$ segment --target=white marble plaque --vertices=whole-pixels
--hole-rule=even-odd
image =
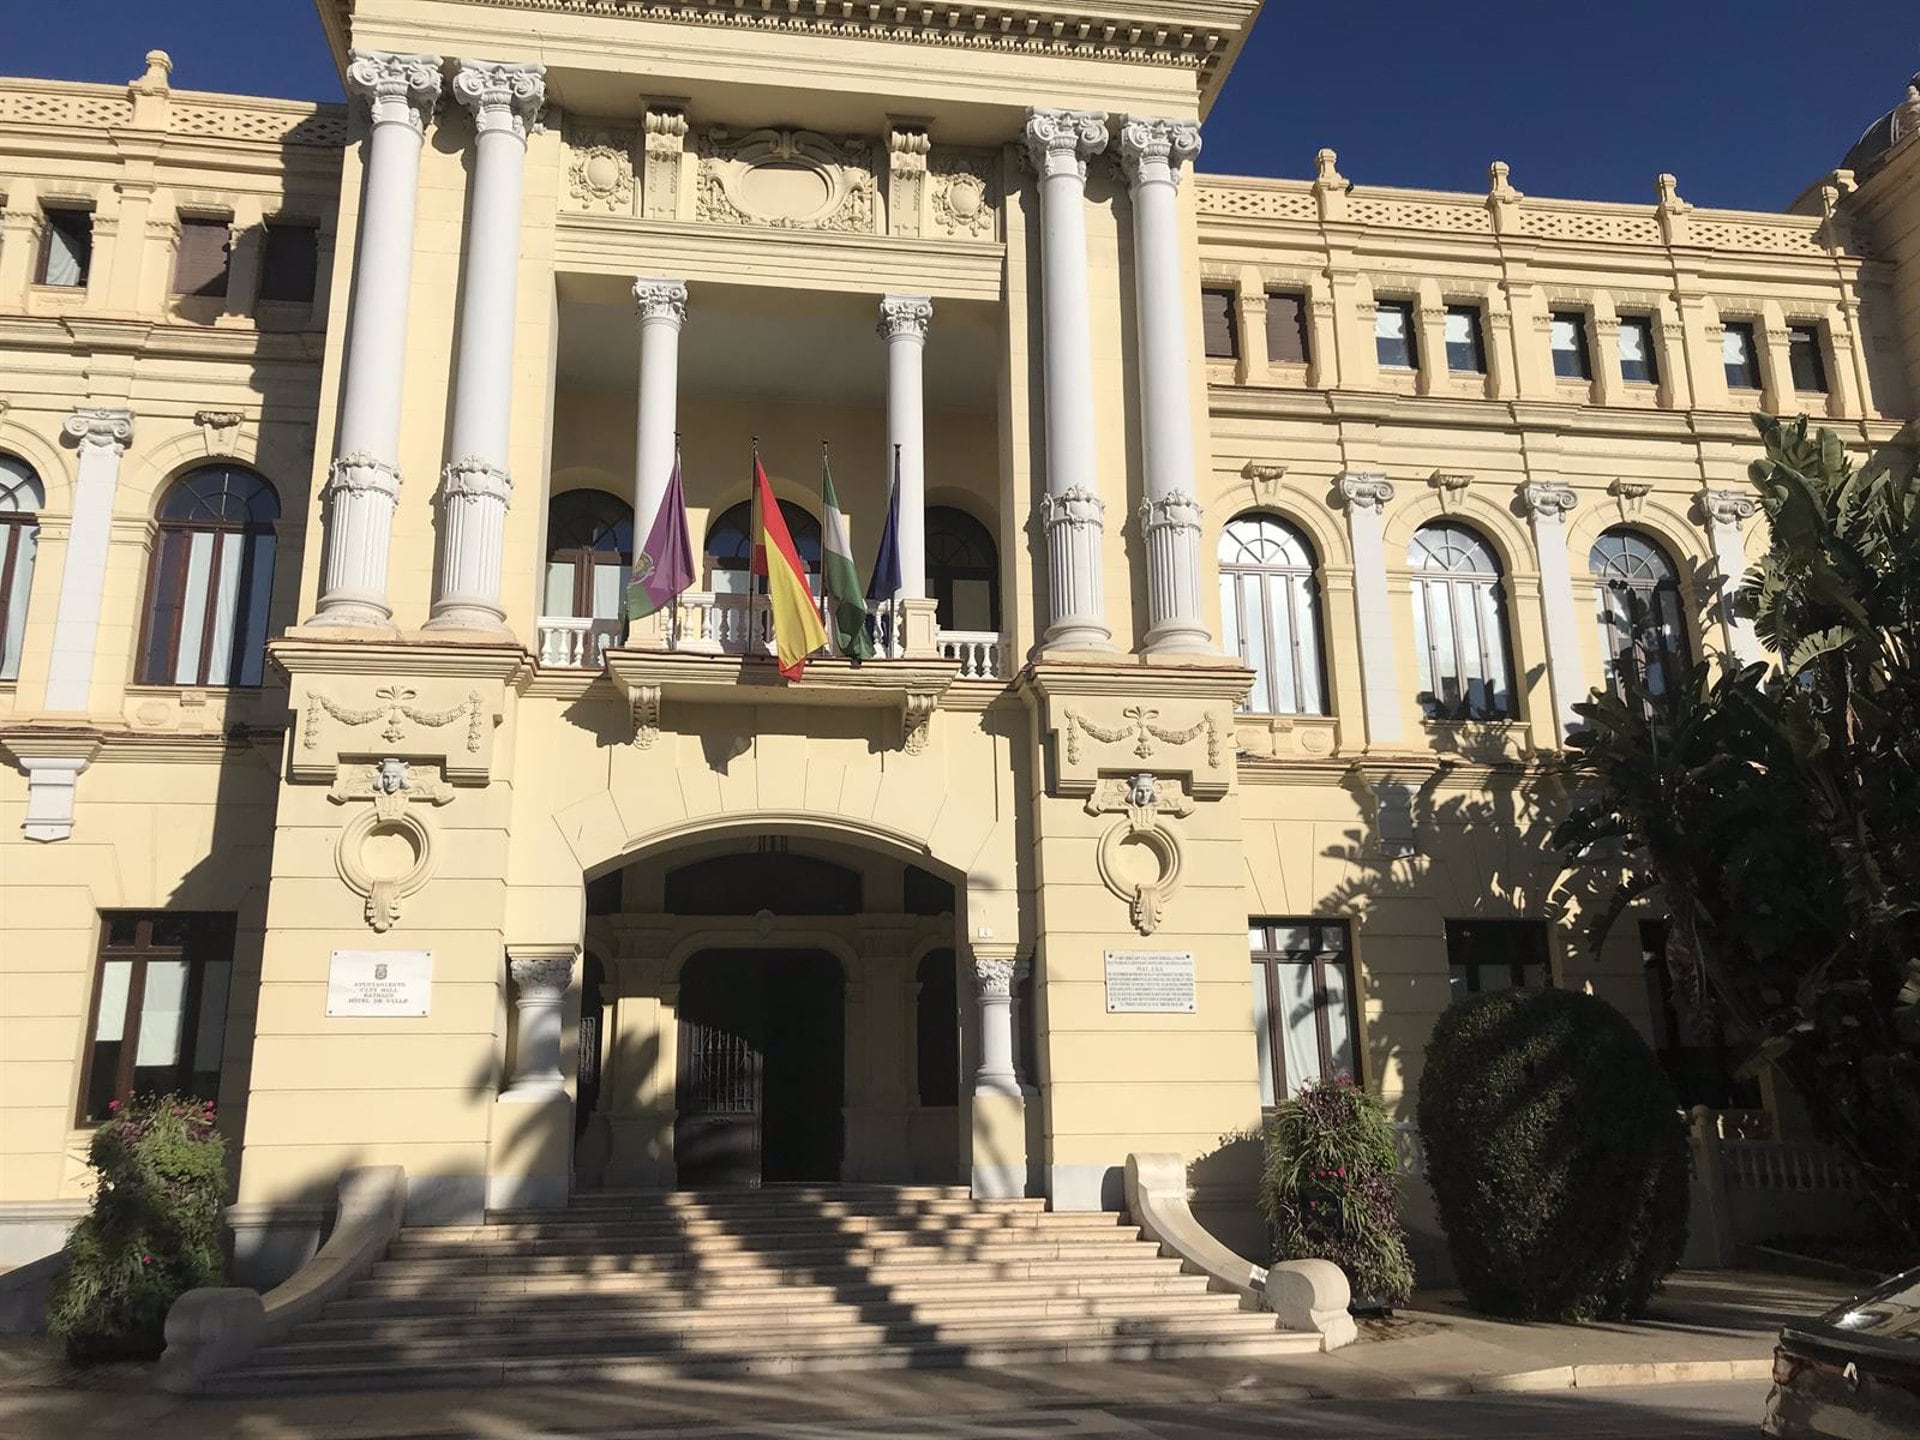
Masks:
[[[1105,951],[1106,1006],[1108,1013],[1195,1013],[1195,973],[1193,952]]]
[[[375,1017],[423,1017],[428,1016],[432,973],[431,951],[382,951],[336,950],[331,953],[326,1013],[330,1017],[362,1016]]]

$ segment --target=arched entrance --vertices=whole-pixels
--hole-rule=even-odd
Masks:
[[[839,1179],[844,1148],[844,977],[838,960],[821,950],[703,950],[684,966],[679,994],[674,1161],[680,1186],[691,1188]]]

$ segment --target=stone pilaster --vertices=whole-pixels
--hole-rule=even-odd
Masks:
[[[113,509],[121,463],[133,436],[133,415],[128,409],[80,408],[63,423],[63,435],[77,450],[76,481],[50,656],[44,707],[49,712],[84,712],[88,711],[106,580]]]
[[[1701,497],[1700,506],[1715,558],[1716,607],[1726,652],[1741,666],[1753,664],[1765,658],[1751,620],[1735,614],[1734,600],[1745,579],[1746,561],[1741,527],[1759,511],[1758,501],[1750,494],[1729,490],[1707,490]]]
[[[1389,602],[1386,561],[1382,537],[1384,506],[1394,498],[1394,485],[1381,475],[1345,471],[1335,480],[1347,515],[1359,632],[1368,745],[1398,745],[1404,737],[1394,627]]]
[[[1578,724],[1572,706],[1585,698],[1589,690],[1580,661],[1578,631],[1564,518],[1577,506],[1577,494],[1563,483],[1529,482],[1522,487],[1522,501],[1530,517],[1540,574],[1542,612],[1546,637],[1548,669],[1558,733],[1564,739]]]

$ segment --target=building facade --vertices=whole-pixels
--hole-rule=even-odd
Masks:
[[[1656,677],[1710,653],[1761,654],[1725,600],[1757,545],[1751,411],[1809,412],[1859,454],[1914,437],[1920,358],[1920,99],[1786,215],[1696,209],[1667,175],[1644,207],[1534,199],[1497,163],[1484,195],[1356,186],[1322,150],[1307,181],[1196,176],[1201,123],[1259,7],[1211,2],[1171,28],[1151,10],[1039,21],[983,3],[922,13],[426,0],[320,0],[350,98],[344,109],[187,92],[157,51],[127,88],[0,81],[0,967],[0,1241],[9,1260],[52,1250],[84,1200],[88,1133],[117,1098],[173,1088],[214,1098],[235,1159],[232,1223],[243,1276],[281,1275],[310,1250],[344,1167],[403,1165],[415,1221],[562,1202],[579,1190],[808,1180],[947,1181],[1072,1209],[1116,1208],[1128,1153],[1188,1156],[1202,1213],[1245,1246],[1261,1113],[1305,1080],[1345,1071],[1407,1108],[1430,1022],[1454,995],[1504,984],[1592,985],[1670,1049],[1678,1042],[1643,960],[1657,911],[1584,954],[1544,842],[1556,795],[1535,777],[1588,690],[1628,663]],[[791,685],[775,675],[747,501],[756,446],[808,569],[820,572],[826,458],[863,567],[897,491],[900,586],[876,601],[871,660],[828,649]],[[696,554],[694,589],[642,619],[622,599],[678,465]]]

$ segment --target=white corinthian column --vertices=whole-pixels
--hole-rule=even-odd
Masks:
[[[899,599],[918,600],[926,597],[924,502],[924,350],[933,309],[929,296],[888,295],[881,300],[879,330],[887,343],[888,368],[886,473],[891,475],[894,455],[899,457],[899,513],[898,546],[902,582]]]
[[[335,456],[324,488],[326,539],[317,612],[308,623],[323,626],[387,626],[392,618],[386,595],[391,532],[400,479],[397,461],[420,157],[425,127],[440,94],[440,57],[355,51],[347,71],[348,92],[368,102],[372,128],[365,150],[360,239],[355,258]]]
[[[633,289],[640,325],[640,346],[636,476],[634,506],[636,550],[648,539],[671,477],[677,424],[677,377],[679,338],[687,316],[688,290],[683,280],[636,278]]]
[[[1112,649],[1111,632],[1104,619],[1101,560],[1105,506],[1099,497],[1084,200],[1087,159],[1107,147],[1107,116],[1098,112],[1028,109],[1025,130],[1028,153],[1040,177],[1046,487],[1042,508],[1049,560],[1049,622],[1041,643],[1050,648]]]
[[[1201,507],[1194,493],[1194,460],[1185,297],[1176,199],[1182,164],[1199,153],[1200,136],[1197,122],[1129,116],[1120,128],[1120,157],[1132,195],[1136,294],[1135,300],[1146,497],[1139,515],[1148,566],[1150,624],[1144,648],[1156,652],[1206,652],[1214,648],[1203,618],[1200,584]]]
[[[429,628],[495,630],[505,628],[500,598],[505,517],[513,487],[507,463],[513,370],[523,184],[528,128],[536,122],[545,98],[544,66],[463,61],[452,83],[453,96],[474,113],[476,131],[450,442],[451,458],[443,474],[441,547]]]
[[[509,972],[514,984],[517,1030],[513,1071],[502,1097],[541,1098],[562,1093],[566,1084],[561,1068],[564,1004],[571,981],[574,956],[571,950],[545,950],[534,947],[517,947],[509,950]]]

